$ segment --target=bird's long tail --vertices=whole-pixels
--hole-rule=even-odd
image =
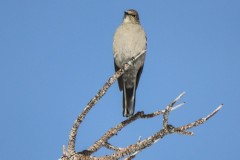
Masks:
[[[124,84],[123,91],[123,116],[126,117],[132,116],[134,114],[135,106],[135,101],[136,95],[135,97],[136,89],[136,85],[135,85],[131,88],[126,88],[126,87]]]

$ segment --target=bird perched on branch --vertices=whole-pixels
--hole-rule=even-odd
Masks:
[[[140,24],[138,12],[132,9],[128,9],[130,10],[125,11],[122,23],[117,29],[114,35],[113,44],[114,63],[115,67],[115,71],[119,70],[123,65],[142,51],[146,49],[147,45],[147,41],[145,33],[143,29]],[[123,116],[128,117],[134,114],[136,94],[136,91],[142,71],[144,66],[145,54],[141,55],[134,63],[122,76],[118,78],[118,83],[120,91],[123,91]]]

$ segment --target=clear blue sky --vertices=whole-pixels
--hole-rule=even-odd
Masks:
[[[239,152],[240,135],[239,137],[240,109],[239,101],[240,95],[240,0],[210,0],[194,1],[190,0],[152,1],[116,1],[44,0],[39,1],[27,0],[1,0],[0,5],[0,114],[0,143],[1,159],[8,160],[12,159],[29,160],[55,160],[61,157],[63,144],[67,145],[69,131],[76,117],[114,71],[112,49],[112,39],[115,30],[122,20],[124,10],[132,8],[139,11],[141,22],[148,36],[148,48],[145,66],[137,92],[136,111],[142,110],[147,113],[162,109],[184,90],[188,94],[182,99],[188,104],[170,114],[170,123],[175,126],[179,126],[195,120],[206,115],[216,108],[219,104],[224,103],[224,107],[218,114],[203,125],[193,129],[196,134],[192,137],[174,134],[166,137],[151,147],[138,154],[137,160],[153,159],[184,160],[193,160],[211,159],[216,160],[237,159]],[[106,131],[124,119],[122,115],[122,94],[118,91],[118,87],[115,83],[103,98],[89,114],[80,129],[77,139],[77,147],[78,151],[88,147]],[[144,139],[161,128],[162,117],[149,121],[141,120],[128,127],[109,142],[123,147],[131,143],[135,143],[140,135]],[[105,149],[95,155],[106,155]]]

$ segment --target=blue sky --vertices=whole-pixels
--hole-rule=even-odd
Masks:
[[[185,106],[173,112],[170,116],[170,123],[175,126],[183,125],[206,115],[216,108],[219,104],[224,103],[224,107],[218,114],[203,125],[193,129],[196,134],[192,137],[174,134],[166,137],[151,147],[138,154],[137,160],[166,158],[170,160],[180,159],[189,160],[216,159],[220,160],[231,159],[237,159],[240,140],[239,136],[240,108],[239,103],[240,87],[240,2],[236,0],[210,0],[194,1],[190,0],[152,1],[115,1],[44,0],[40,1],[24,0],[20,1],[14,0],[2,1],[0,3],[0,100],[0,123],[1,127],[0,138],[1,159],[18,159],[27,160],[58,159],[62,154],[61,149],[63,144],[67,144],[69,131],[76,117],[114,71],[112,49],[112,39],[115,30],[122,20],[124,10],[132,8],[139,11],[141,23],[144,28],[148,38],[148,45],[146,61],[137,93],[136,111],[143,111],[147,113],[162,109],[184,90],[188,94],[181,100],[187,102]],[[119,91],[116,83],[88,115],[79,130],[77,141],[77,147],[79,151],[88,147],[106,131],[124,119],[122,115],[122,95]],[[161,128],[162,117],[151,120],[141,120],[129,126],[110,141],[115,145],[123,147],[131,143],[135,143],[139,136],[146,138]],[[95,155],[104,155],[109,152],[103,149]]]

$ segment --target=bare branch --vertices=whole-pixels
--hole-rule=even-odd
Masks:
[[[123,121],[113,128],[112,128],[106,132],[103,136],[90,147],[89,148],[88,150],[92,152],[95,152],[103,146],[105,142],[106,142],[112,137],[117,134],[120,130],[129,124],[138,119],[142,117],[140,116],[145,114],[142,112],[138,112],[131,117],[126,120]]]
[[[118,151],[122,149],[120,148],[116,147],[112,145],[108,142],[107,141],[104,145],[105,147],[111,150]]]
[[[63,156],[68,156],[68,152],[64,144],[62,147]]]
[[[222,104],[218,107],[211,113],[205,117],[204,118],[200,118],[200,119],[192,123],[190,123],[186,125],[176,128],[176,130],[183,131],[184,131],[197,126],[204,123],[205,122],[214,115],[222,108],[223,104]]]
[[[159,110],[149,114],[146,114],[142,111],[137,113],[110,129],[98,140],[91,146],[86,150],[79,152],[75,153],[75,147],[77,131],[80,125],[85,118],[88,113],[92,108],[101,98],[107,91],[112,84],[132,65],[133,65],[134,61],[142,55],[146,53],[145,49],[135,57],[128,62],[111,77],[108,80],[95,96],[90,101],[79,116],[77,118],[74,123],[70,133],[67,151],[63,146],[63,155],[61,159],[64,160],[116,160],[127,156],[126,160],[130,160],[136,157],[136,155],[144,149],[152,145],[160,140],[165,136],[169,134],[176,133],[186,135],[193,135],[193,132],[187,130],[202,124],[213,116],[222,108],[222,104],[216,109],[211,113],[205,117],[188,124],[176,128],[172,125],[168,123],[169,117],[170,112],[184,105],[185,101],[175,106],[176,102],[180,100],[186,92],[182,93],[172,102],[163,110]],[[117,147],[109,143],[108,141],[125,127],[138,119],[146,119],[155,117],[160,115],[163,114],[163,127],[159,129],[156,133],[143,140],[139,139],[135,144],[132,144],[123,148]],[[91,155],[102,147],[106,147],[106,148],[114,151],[113,154],[100,157],[95,157]]]
[[[90,147],[89,148],[88,150],[92,152],[95,152],[103,146],[109,139],[115,135],[123,128],[134,121],[140,118],[152,118],[161,114],[165,112],[166,110],[166,109],[164,110],[156,111],[156,112],[149,114],[144,114],[144,112],[138,112],[131,117],[126,120],[123,121],[113,128],[112,128],[106,132],[103,136]],[[185,104],[185,102],[184,102],[180,104],[175,107],[172,106],[185,94],[184,92],[180,94],[172,103],[167,106],[168,109],[173,110],[178,108]],[[172,107],[169,107],[170,106]]]
[[[91,160],[116,160],[123,157],[128,156],[125,160],[133,159],[136,155],[137,153],[157,142],[165,136],[169,134],[175,133],[187,135],[193,135],[193,132],[186,131],[186,130],[204,123],[205,122],[219,111],[222,107],[222,105],[221,105],[211,113],[205,117],[198,120],[192,123],[176,128],[168,123],[166,127],[164,127],[153,135],[142,141],[140,140],[135,144],[130,145],[124,148],[119,148],[112,145],[107,142],[107,141],[119,131],[127,125],[140,118],[144,118],[148,117],[149,119],[149,116],[148,116],[142,112],[137,113],[133,116],[122,122],[115,127],[111,129],[105,134],[91,147],[89,149],[74,155],[73,156],[75,160],[82,160],[86,158],[86,159]],[[103,146],[115,151],[116,152],[111,155],[109,155],[101,157],[96,157],[90,156],[92,153],[102,147]],[[166,113],[168,109],[170,111],[169,112],[181,106],[186,103],[182,103],[174,107],[173,105],[181,98],[183,94],[181,94],[178,98],[174,100],[171,104],[166,107],[166,109],[161,111],[161,113]],[[153,112],[155,113],[159,113],[159,111],[157,112]]]
[[[73,154],[75,153],[75,143],[76,139],[77,131],[81,123],[84,119],[87,114],[91,109],[101,98],[106,92],[113,83],[132,65],[133,65],[134,61],[147,52],[145,51],[147,50],[143,50],[143,51],[139,53],[136,57],[134,57],[120,69],[111,77],[108,80],[95,96],[96,97],[93,97],[87,105],[82,112],[77,118],[74,123],[70,133],[68,145],[68,153]]]
[[[219,107],[210,114],[209,115],[194,122],[183,126],[181,127],[175,128],[171,125],[167,125],[167,127],[162,129],[153,135],[146,139],[138,143],[130,145],[125,148],[123,148],[120,150],[109,156],[100,157],[99,160],[102,160],[102,158],[117,159],[121,158],[125,156],[130,155],[134,153],[142,150],[150,146],[155,143],[161,139],[166,135],[174,133],[178,133],[186,135],[193,135],[193,132],[184,131],[187,129],[191,129],[189,128],[195,127],[205,122],[211,117],[219,111],[222,107],[222,105],[219,106]]]
[[[131,160],[135,158],[136,156],[141,150],[138,151],[130,155],[129,157],[125,158],[125,160]],[[141,141],[141,135],[138,139],[137,143],[138,145]]]
[[[145,114],[140,118],[152,118],[159,115],[164,113],[165,112],[165,108],[164,110],[160,110],[149,114]],[[171,112],[172,111],[179,108],[185,104],[187,102],[184,102],[176,106],[171,108]]]
[[[139,152],[136,152],[136,154],[134,154],[124,159],[127,160],[131,160],[137,156],[135,155]]]
[[[193,132],[185,131],[181,131],[175,130],[177,131],[175,132],[180,134],[192,136],[194,133]]]
[[[182,92],[172,103],[168,105],[163,115],[163,127],[166,128],[168,124],[168,121],[169,113],[172,109],[172,108],[177,101],[182,98],[185,94],[185,92]]]
[[[130,145],[125,148],[123,148],[119,151],[116,152],[109,156],[99,157],[99,160],[106,159],[104,158],[111,159],[118,159],[128,155],[130,155],[134,153],[142,150],[146,148],[147,147],[151,146],[155,141],[160,139],[164,137],[166,134],[163,128],[162,130],[161,130],[155,134],[144,140],[139,143]]]

